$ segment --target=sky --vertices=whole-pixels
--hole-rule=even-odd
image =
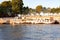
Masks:
[[[4,1],[9,1],[7,0],[0,0],[0,3]]]
[[[53,8],[54,7],[55,8],[60,6],[60,0],[23,0],[24,6],[28,6],[30,8],[36,8],[37,5],[42,5],[44,7],[48,7],[46,8],[50,7]],[[0,2],[5,1],[7,0],[0,0]]]

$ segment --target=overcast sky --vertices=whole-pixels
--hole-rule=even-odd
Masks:
[[[60,0],[23,0],[24,6],[27,6],[31,8],[34,8],[38,5],[42,5],[44,7],[52,7],[50,8],[55,7],[59,7],[60,5]],[[0,0],[0,2],[5,1],[7,0]]]

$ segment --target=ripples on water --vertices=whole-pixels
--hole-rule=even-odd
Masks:
[[[8,25],[0,25],[0,40],[60,40],[60,25],[56,25],[44,24],[21,24],[19,25],[14,26]]]

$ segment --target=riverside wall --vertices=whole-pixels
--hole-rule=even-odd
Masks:
[[[58,20],[56,21],[60,22],[60,16],[27,16],[25,17],[23,18],[25,19],[21,19],[11,18],[0,18],[0,24],[7,23],[11,23],[9,24],[15,23],[19,23],[17,24],[21,23],[25,23],[28,19],[48,19],[52,21],[53,20]]]

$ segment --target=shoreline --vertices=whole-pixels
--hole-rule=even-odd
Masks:
[[[14,18],[16,17],[12,18],[14,17],[8,18],[10,17],[6,18],[0,18],[0,24],[13,24],[11,25],[18,24],[50,24],[54,22],[56,19],[60,24],[60,16],[39,16],[35,15],[37,16],[25,16],[18,18]]]
[[[60,16],[27,16],[29,17],[23,16],[25,17],[21,17],[21,19],[19,18],[20,19],[16,18],[0,18],[0,24],[50,24],[56,20],[60,23]]]

